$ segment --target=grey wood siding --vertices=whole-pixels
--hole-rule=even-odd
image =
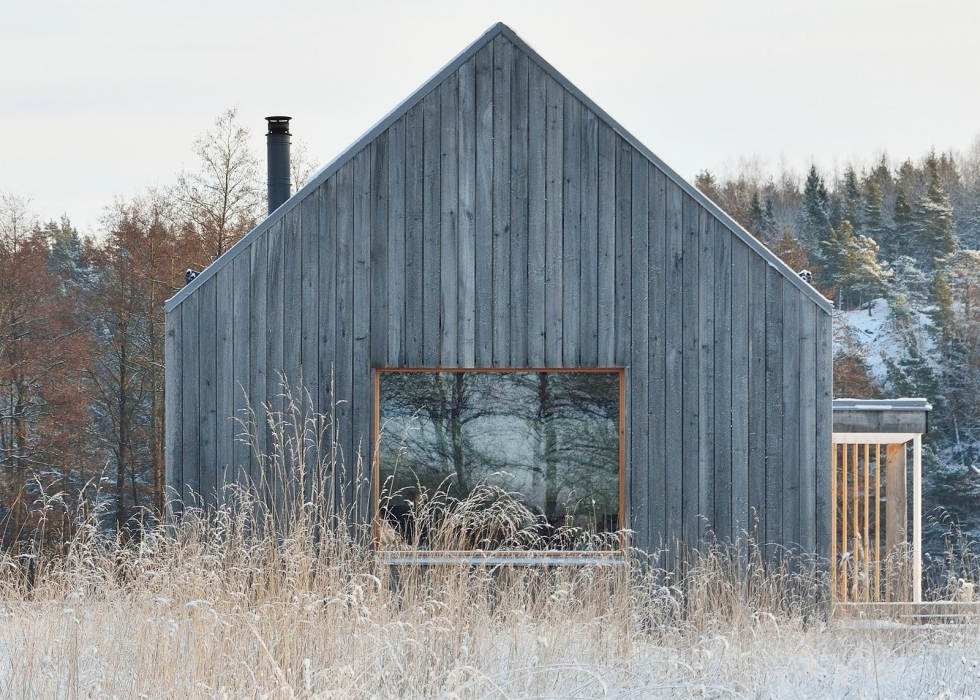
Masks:
[[[827,554],[831,408],[830,310],[726,219],[507,32],[498,31],[299,196],[300,201],[231,251],[206,279],[172,302],[167,315],[167,480],[180,500],[200,494],[211,504],[224,480],[263,479],[262,466],[239,440],[233,416],[245,419],[246,400],[257,415],[259,448],[270,450],[264,405],[282,412],[280,375],[294,385],[302,376],[316,410],[335,416],[331,429],[344,470],[334,496],[352,504],[357,478],[369,479],[374,437],[374,369],[380,367],[626,367],[627,523],[639,548],[654,550],[681,540],[691,547],[712,533],[724,541],[749,535],[769,543]],[[371,517],[370,490],[360,490],[359,518]]]

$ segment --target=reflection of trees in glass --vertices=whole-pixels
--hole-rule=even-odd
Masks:
[[[387,518],[408,533],[411,508],[421,499],[439,493],[461,500],[483,483],[514,494],[538,520],[532,526],[545,537],[564,527],[577,527],[588,533],[615,531],[619,525],[619,376],[614,372],[475,372],[383,372],[380,381],[380,412],[382,427],[379,457],[383,494],[381,507]]]

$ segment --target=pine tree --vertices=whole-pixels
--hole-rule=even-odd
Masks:
[[[829,213],[830,204],[828,192],[814,165],[813,164],[808,174],[805,185],[801,207],[801,239],[805,245],[812,249],[817,249],[821,241],[825,238],[830,225]]]
[[[915,212],[918,237],[924,249],[925,258],[922,262],[927,269],[934,269],[938,258],[946,258],[958,248],[958,241],[953,230],[953,211],[941,180],[939,162],[932,152],[926,161],[926,171],[928,182],[926,195],[920,199]]]
[[[850,221],[855,231],[859,233],[863,232],[863,223],[862,219],[863,209],[863,199],[859,185],[857,176],[852,166],[849,166],[845,172],[843,186],[843,207],[844,205],[843,217]]]

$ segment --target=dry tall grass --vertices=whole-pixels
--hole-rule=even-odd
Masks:
[[[89,521],[64,553],[0,558],[0,697],[438,697],[457,698],[566,697],[967,697],[980,687],[980,623],[950,626],[844,623],[829,620],[816,575],[763,570],[757,556],[714,548],[695,554],[678,581],[632,554],[626,565],[578,567],[385,566],[372,553],[369,534],[323,515],[313,487],[287,515],[270,513],[247,491],[234,493],[214,512],[189,511],[178,527],[146,530],[137,543],[102,537]],[[317,425],[300,414],[281,420],[277,430],[301,420],[273,451],[271,467],[283,470],[314,461],[328,471],[338,465],[315,446]]]

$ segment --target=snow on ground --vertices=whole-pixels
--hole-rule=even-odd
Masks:
[[[886,359],[895,362],[906,357],[907,353],[904,336],[912,335],[921,351],[928,356],[932,343],[927,332],[932,323],[930,317],[925,312],[915,311],[911,314],[913,321],[911,328],[901,328],[893,313],[891,303],[885,299],[876,299],[864,308],[847,311],[834,311],[834,351],[835,355],[846,347],[848,338],[864,358],[872,377],[887,388],[887,372]]]

